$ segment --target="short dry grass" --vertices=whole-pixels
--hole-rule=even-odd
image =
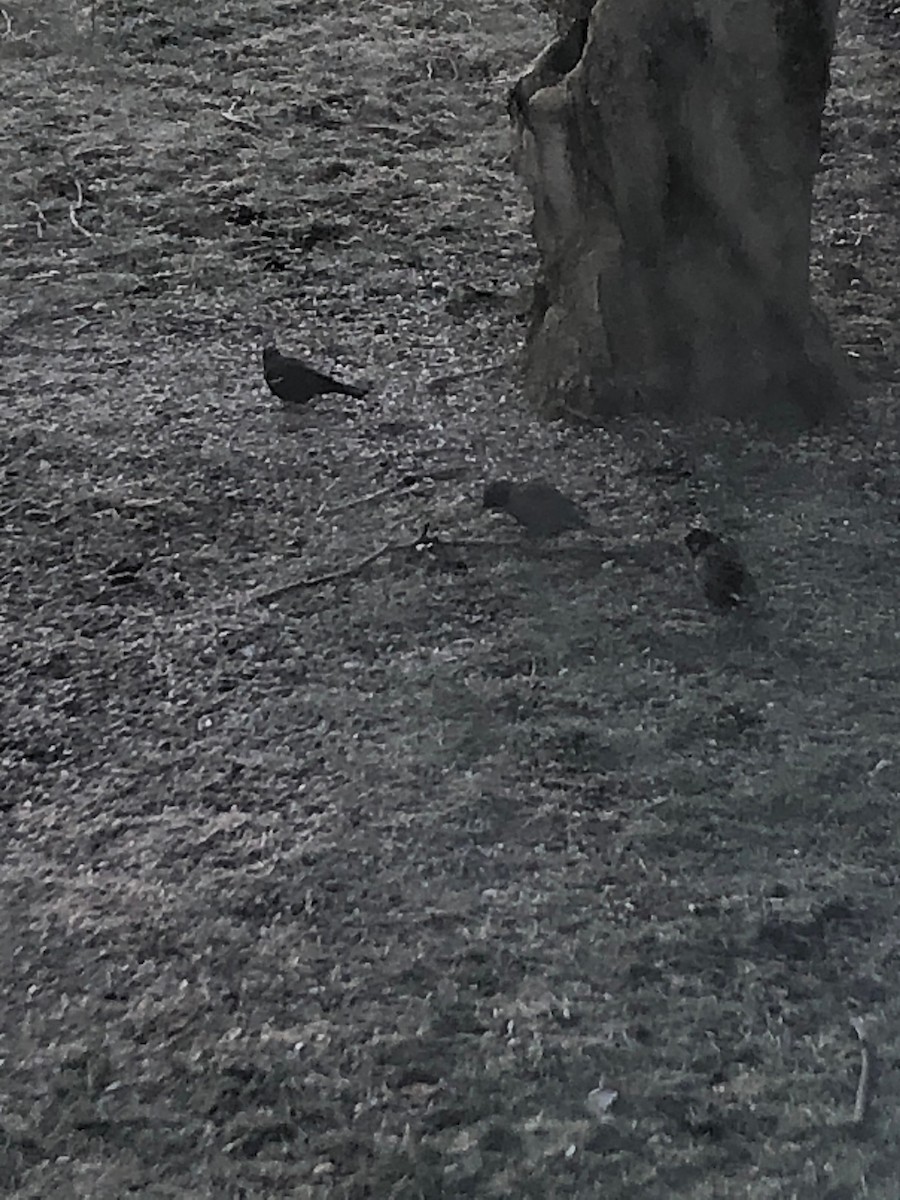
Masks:
[[[10,1197],[611,1197],[896,1200],[900,1136],[897,1111],[898,579],[898,147],[897,20],[884,5],[846,4],[816,211],[816,288],[866,387],[846,429],[786,446],[753,442],[725,426],[692,434],[644,422],[586,431],[539,423],[520,407],[513,364],[533,265],[523,193],[509,173],[503,87],[546,38],[550,24],[527,0],[387,3],[51,4],[44,0],[0,12],[0,235],[6,280],[0,298],[3,541],[2,906],[0,1176]],[[477,506],[483,477],[497,472],[556,476],[594,512],[601,534],[535,550]],[[679,546],[686,524],[701,516],[737,533],[764,593],[764,611],[748,619],[715,619],[700,603]],[[256,327],[273,323],[287,346],[375,385],[366,402],[323,399],[301,416],[284,415],[261,385]],[[880,1061],[866,1123],[851,1122],[860,1056],[851,1018],[867,1021]],[[425,524],[453,548],[450,563],[416,541]],[[600,1083],[619,1094],[606,1113],[587,1098]]]

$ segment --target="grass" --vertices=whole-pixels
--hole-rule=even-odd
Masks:
[[[845,5],[816,209],[814,286],[841,340],[856,357],[865,392],[844,428],[786,445],[751,442],[740,429],[675,430],[642,420],[593,431],[540,422],[521,407],[513,365],[534,261],[524,196],[508,170],[503,86],[538,48],[549,24],[531,5],[258,3],[217,6],[10,6],[3,40],[0,226],[7,277],[0,316],[7,437],[2,452],[4,724],[0,733],[5,1036],[0,1168],[9,1196],[585,1196],[895,1197],[895,1045],[897,582],[897,115],[889,16]],[[534,551],[477,504],[484,477],[548,473],[592,510],[601,534]],[[754,621],[712,618],[698,598],[679,540],[698,516],[736,532],[766,599]],[[283,415],[261,385],[256,329],[265,324],[324,364],[375,385],[367,401],[322,400],[301,416]],[[882,1064],[865,1124],[851,1122],[860,1055],[850,1016],[865,1018]],[[426,521],[468,569],[413,548]],[[619,1095],[603,1117],[587,1106],[600,1081]],[[683,456],[694,468],[687,479],[658,474]],[[294,581],[298,587],[265,604],[256,595]]]

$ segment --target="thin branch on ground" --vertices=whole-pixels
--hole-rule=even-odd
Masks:
[[[69,217],[70,223],[75,231],[90,239],[94,238],[94,233],[85,228],[78,220],[76,214],[84,205],[84,199],[82,186],[77,177],[74,182],[76,190],[76,200],[69,205]]]
[[[234,111],[240,101],[234,98],[228,108],[220,111],[220,115],[226,120],[237,125],[248,129],[253,132],[260,133],[260,126],[251,118],[239,115]]]
[[[417,543],[399,542],[401,543],[386,543],[359,561],[338,570],[309,578],[292,581],[274,588],[252,593],[250,598],[257,602],[262,603],[288,595],[294,592],[339,581],[357,574],[382,557],[396,550],[408,549]]]
[[[568,404],[561,404],[560,408],[562,412],[594,428],[600,428],[602,423],[597,418],[595,414],[580,410]]]
[[[333,515],[384,497],[405,489],[398,483],[381,488],[360,497],[356,497],[340,504],[330,507],[323,505],[317,510],[317,515]]]
[[[469,470],[467,466],[441,468],[426,472],[419,476],[414,476],[411,472],[394,483],[330,507],[323,502],[316,511],[317,516],[330,516],[397,493],[407,493],[416,494],[416,490],[424,484],[458,479],[468,474]]]
[[[860,1071],[859,1075],[852,1118],[853,1124],[858,1125],[863,1123],[871,1100],[872,1082],[875,1054],[874,1048],[868,1040],[865,1028],[865,1024],[862,1018],[856,1017],[851,1018],[851,1024],[859,1039],[861,1047]]]
[[[472,369],[467,371],[432,377],[426,382],[429,388],[440,386],[450,383],[497,372],[514,364],[516,356],[510,356],[496,363]]]
[[[366,568],[381,558],[393,552],[415,550],[423,546],[429,539],[429,528],[427,524],[420,535],[410,540],[384,543],[364,558],[343,568],[316,576],[291,581],[271,589],[257,590],[250,593],[248,599],[260,603],[264,603],[301,590],[332,583],[357,575]],[[463,541],[453,541],[452,545],[457,549],[463,549],[474,546],[498,546],[497,542],[493,540],[476,539]]]

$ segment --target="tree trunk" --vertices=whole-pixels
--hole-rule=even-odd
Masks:
[[[542,262],[526,349],[526,391],[544,411],[604,415],[641,411],[756,418],[776,427],[805,427],[841,410],[849,377],[809,300],[811,194],[839,0],[580,0],[562,0],[561,33],[517,82],[509,97],[516,138],[515,162],[533,197],[535,235]]]

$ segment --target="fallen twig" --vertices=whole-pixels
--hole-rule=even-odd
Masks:
[[[867,1038],[864,1021],[858,1017],[852,1017],[851,1024],[859,1039],[861,1047],[861,1055],[860,1070],[855,1099],[852,1120],[854,1125],[861,1125],[865,1118],[871,1097],[872,1078],[875,1052]]]
[[[462,372],[432,377],[426,382],[429,388],[443,385],[450,383],[496,372],[506,368],[515,362],[515,356],[511,356],[496,363]]]
[[[141,497],[131,497],[119,501],[114,507],[118,508],[135,509],[148,509],[157,507],[167,502],[165,498]]]
[[[394,493],[401,490],[401,485],[397,483],[382,488],[362,496],[352,499],[331,507],[321,506],[317,511],[317,515],[330,515],[342,512],[358,506]]]
[[[69,205],[69,218],[71,226],[78,232],[89,239],[93,239],[95,235],[80,224],[76,216],[76,212],[80,210],[84,204],[83,190],[80,181],[76,178],[74,182],[76,190],[76,200]]]
[[[260,126],[250,118],[239,115],[234,111],[239,102],[236,98],[231,103],[228,109],[220,110],[220,115],[225,119],[237,125],[242,126],[254,132],[260,132]]]
[[[318,576],[292,581],[274,588],[252,593],[251,598],[259,603],[263,603],[297,591],[338,581],[356,574],[386,554],[396,550],[409,548],[412,543],[385,543],[360,561],[344,568]]]
[[[270,589],[256,590],[247,594],[247,599],[262,603],[287,595],[293,592],[332,583],[357,574],[379,559],[390,553],[398,551],[422,550],[427,547],[429,540],[437,540],[429,536],[429,528],[427,524],[419,536],[411,540],[385,543],[359,561],[343,568],[320,575],[292,581]],[[508,544],[499,543],[492,539],[476,539],[453,543],[454,549],[462,549],[473,546],[494,546]]]
[[[395,493],[414,493],[421,485],[456,479],[465,476],[469,471],[468,466],[438,468],[431,471],[423,470],[421,475],[415,475],[410,472],[389,485],[366,494],[332,506],[322,503],[316,511],[317,516],[328,516],[342,512]]]
[[[560,408],[562,412],[597,429],[601,426],[601,422],[597,419],[596,415],[589,412],[578,409],[568,404],[561,404]]]

